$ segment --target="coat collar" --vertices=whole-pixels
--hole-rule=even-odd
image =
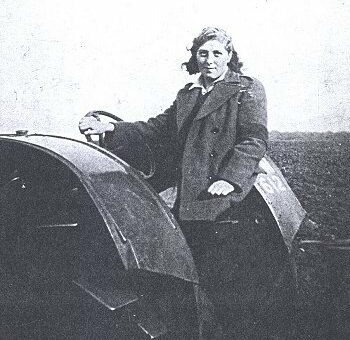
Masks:
[[[222,81],[216,83],[210,94],[206,100],[195,118],[195,120],[201,119],[217,109],[235,93],[240,89],[241,80],[240,79],[240,75],[234,72],[229,70]],[[180,93],[177,100],[177,117],[178,129],[180,130],[184,122],[188,116],[191,112],[195,105],[201,88],[196,87],[189,90],[190,86],[186,86]]]
[[[202,75],[198,78],[196,82],[192,84],[189,88],[189,90],[193,90],[192,89],[197,87],[201,89],[203,95],[211,91],[214,87],[216,83],[225,79],[226,73],[228,72],[228,68],[219,78],[215,79],[213,83],[207,88],[205,88],[204,84],[204,80]]]

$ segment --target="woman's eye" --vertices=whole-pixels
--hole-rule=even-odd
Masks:
[[[218,51],[216,51],[213,53],[215,57],[218,57],[222,55],[222,53]]]

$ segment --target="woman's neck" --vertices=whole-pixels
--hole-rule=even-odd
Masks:
[[[204,78],[203,76],[203,85],[205,89],[208,89],[215,81],[215,80],[219,78],[214,79],[212,78]]]

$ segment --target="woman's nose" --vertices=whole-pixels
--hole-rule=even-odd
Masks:
[[[209,54],[208,55],[206,61],[208,64],[214,63],[213,62],[214,58],[213,60],[213,55]]]

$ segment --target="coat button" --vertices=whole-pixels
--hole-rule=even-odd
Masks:
[[[214,150],[213,152],[209,153],[209,157],[213,158],[217,156],[217,154]]]
[[[215,134],[219,132],[219,128],[217,127],[213,127],[211,131],[214,135]]]
[[[208,176],[207,178],[208,180],[212,180],[214,178],[212,176]]]

